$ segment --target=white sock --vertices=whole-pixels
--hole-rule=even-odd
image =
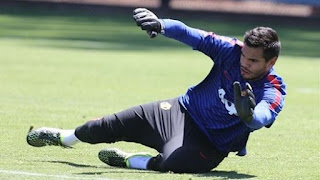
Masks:
[[[79,142],[81,141],[75,136],[75,130],[61,130],[60,132],[60,136],[62,144],[67,146],[71,146],[70,147]]]
[[[129,168],[136,169],[147,169],[147,165],[149,161],[152,157],[150,156],[141,155],[138,155],[130,157],[128,159],[129,164]]]

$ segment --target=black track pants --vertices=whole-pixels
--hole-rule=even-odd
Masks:
[[[76,129],[75,134],[81,141],[93,144],[100,143],[110,143],[118,141],[136,142],[155,149],[159,152],[159,155],[153,158],[148,165],[148,169],[160,171],[169,171],[185,173],[192,173],[207,172],[218,165],[226,157],[216,150],[210,143],[204,134],[198,128],[190,116],[178,101],[178,98],[168,100],[155,102],[130,108],[126,110],[110,115],[108,115],[98,120],[89,121]]]

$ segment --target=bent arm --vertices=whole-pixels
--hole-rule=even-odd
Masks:
[[[272,93],[267,91],[265,94],[264,98],[258,103],[254,110],[253,118],[252,122],[247,124],[247,126],[254,129],[258,129],[263,127],[264,126],[271,126],[282,109],[284,105],[284,98],[286,97],[277,90],[273,90],[276,92],[272,94],[272,98],[271,95]]]

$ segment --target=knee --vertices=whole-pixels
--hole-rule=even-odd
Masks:
[[[188,159],[190,158],[179,156],[181,157],[175,156],[171,156],[161,164],[161,169],[168,171],[171,171],[177,173],[204,173],[208,172],[215,167],[209,162],[199,159],[193,159],[195,158]]]
[[[77,127],[75,131],[76,136],[80,141],[85,142],[92,144],[103,143],[111,143],[116,141],[116,139],[113,133],[114,125],[113,119],[116,119],[111,117],[112,115],[110,116],[106,116],[100,119],[96,120],[92,120],[87,122],[81,126]]]
[[[97,129],[97,125],[96,125],[98,120],[94,121],[89,121],[82,125],[76,128],[75,133],[76,136],[80,141],[92,144],[94,144],[98,143],[93,132],[95,132],[96,127]]]
[[[223,159],[216,161],[209,159],[205,159],[200,155],[200,151],[192,149],[189,149],[179,148],[170,155],[169,157],[165,158],[163,156],[159,155],[152,160],[149,164],[150,169],[164,172],[171,171],[177,173],[205,173],[210,171],[214,168],[218,166],[218,165],[222,160]]]

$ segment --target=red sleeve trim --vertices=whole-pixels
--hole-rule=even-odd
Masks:
[[[281,98],[282,95],[280,91],[281,87],[281,85],[277,78],[273,75],[269,75],[267,78],[267,79],[276,89],[274,102],[271,104],[270,104],[269,108],[272,110],[276,110],[276,108],[278,108],[280,104]]]

